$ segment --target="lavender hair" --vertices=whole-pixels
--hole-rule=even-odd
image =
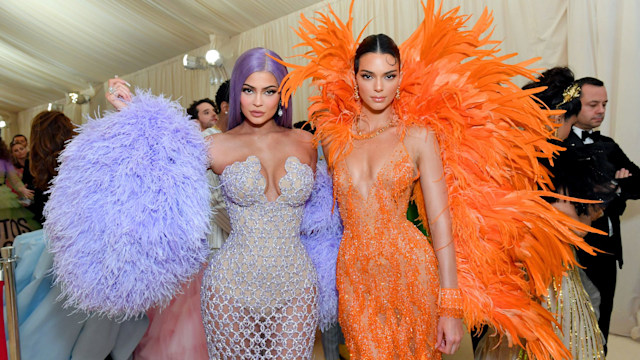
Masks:
[[[252,73],[263,71],[268,71],[274,75],[279,85],[288,72],[286,67],[276,61],[267,55],[268,54],[278,59],[282,60],[280,56],[273,51],[263,48],[253,48],[243,53],[237,60],[234,66],[231,77],[229,99],[229,114],[228,131],[241,124],[244,120],[244,116],[241,111],[240,98],[244,82]],[[281,105],[282,115],[274,114],[274,121],[280,126],[288,128],[292,128],[292,102],[291,97],[286,107]]]

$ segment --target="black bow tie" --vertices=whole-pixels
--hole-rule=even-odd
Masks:
[[[586,131],[582,131],[581,136],[581,140],[584,142],[587,138],[591,138],[593,141],[597,141],[600,135],[600,131],[593,131],[590,133]]]

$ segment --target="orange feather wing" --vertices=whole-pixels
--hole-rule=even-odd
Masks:
[[[548,174],[537,158],[551,159],[561,149],[548,142],[554,125],[548,120],[549,111],[541,110],[531,96],[538,90],[522,90],[511,81],[516,75],[534,79],[535,72],[526,68],[533,60],[513,65],[504,62],[515,55],[498,56],[498,43],[485,34],[493,21],[486,9],[472,28],[465,28],[468,16],[458,15],[458,9],[443,13],[429,0],[424,7],[425,19],[414,33],[401,46],[403,80],[400,99],[393,104],[403,126],[424,126],[436,132],[441,149],[448,189],[457,259],[459,285],[464,295],[465,320],[469,327],[489,323],[508,341],[523,346],[533,359],[563,359],[571,356],[554,331],[555,318],[539,304],[554,277],[560,278],[567,267],[575,265],[572,245],[593,252],[591,248],[573,233],[572,229],[591,229],[560,213],[543,200],[542,196],[554,196],[552,192],[538,190],[551,188]],[[360,38],[353,39],[352,18],[343,24],[330,8],[328,16],[319,12],[316,26],[303,16],[297,32],[303,42],[299,45],[312,48],[302,56],[310,61],[304,66],[289,64],[293,69],[283,84],[284,101],[309,77],[320,93],[310,98],[309,119],[316,128],[316,137],[327,149],[326,156],[330,167],[350,151],[352,121],[361,108],[353,93],[353,57]],[[424,220],[424,206],[421,191],[417,184],[413,197]]]

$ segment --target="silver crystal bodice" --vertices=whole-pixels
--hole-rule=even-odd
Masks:
[[[309,198],[314,182],[312,169],[294,157],[289,157],[285,163],[286,174],[279,181],[280,194],[276,200],[268,201],[265,195],[266,180],[262,174],[260,160],[253,155],[242,162],[237,162],[227,167],[220,176],[222,189],[232,226],[232,230],[225,244],[212,260],[204,275],[202,290],[202,310],[210,357],[217,359],[233,358],[254,359],[310,358],[317,321],[317,294],[315,269],[300,240],[300,227],[305,201]]]

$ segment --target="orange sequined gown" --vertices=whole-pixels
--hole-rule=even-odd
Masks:
[[[419,177],[418,169],[414,165],[403,144],[399,142],[380,171],[368,195],[361,194],[353,184],[344,159],[334,167],[334,187],[344,226],[344,233],[337,261],[337,286],[339,293],[339,318],[352,359],[440,359],[440,352],[435,349],[438,306],[439,280],[436,257],[432,247],[425,236],[405,217],[413,186]]]

